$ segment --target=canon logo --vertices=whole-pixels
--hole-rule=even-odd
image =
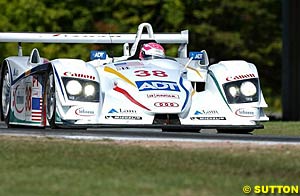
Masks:
[[[251,78],[255,78],[255,74],[251,73],[249,74],[244,74],[231,77],[233,76],[231,76],[227,77],[226,80],[227,81],[232,81],[244,79]]]
[[[75,77],[87,79],[95,80],[95,76],[85,74],[79,73],[65,72],[64,71],[64,76],[73,77]]]
[[[155,102],[154,105],[156,107],[179,107],[179,104],[174,102]]]

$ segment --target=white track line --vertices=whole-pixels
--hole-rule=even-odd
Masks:
[[[300,143],[298,142],[289,142],[267,141],[259,141],[237,140],[228,140],[224,139],[220,140],[214,139],[201,139],[181,138],[183,139],[175,138],[157,138],[135,137],[118,137],[114,136],[110,137],[104,136],[80,136],[60,135],[56,135],[36,134],[32,134],[6,133],[0,133],[0,135],[13,136],[29,137],[46,138],[55,138],[59,139],[76,140],[86,140],[93,141],[102,140],[123,141],[151,141],[156,142],[154,141],[161,142],[185,142],[206,143],[219,143],[240,144],[245,144],[266,145],[270,146],[275,145],[300,145]]]

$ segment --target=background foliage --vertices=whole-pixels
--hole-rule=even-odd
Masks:
[[[275,0],[256,0],[252,1],[236,0],[188,0],[184,1],[178,0],[101,0],[66,0],[62,1],[46,0],[1,0],[0,28],[2,32],[89,32],[134,33],[141,22],[147,22],[151,23],[155,32],[178,32],[185,29],[189,29],[189,50],[207,50],[212,64],[221,60],[238,59],[243,59],[253,63],[257,66],[261,79],[261,84],[268,103],[275,110],[280,108],[281,51],[282,47],[281,34],[281,1]],[[33,47],[39,47],[41,55],[51,59],[61,57],[68,57],[88,59],[90,49],[106,49],[111,54],[120,55],[121,50],[112,46],[97,45],[57,44],[24,44],[24,55],[28,54]],[[0,44],[0,54],[2,58],[17,54],[16,44]],[[176,48],[167,48],[168,55],[176,55]]]

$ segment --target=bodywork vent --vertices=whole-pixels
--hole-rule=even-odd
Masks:
[[[179,125],[181,124],[179,119],[178,114],[156,114],[153,121],[153,124],[160,124],[165,125],[172,124]]]

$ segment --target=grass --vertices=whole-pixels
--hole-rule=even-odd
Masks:
[[[300,121],[294,121],[290,122],[284,121],[270,121],[268,122],[264,122],[264,129],[255,130],[253,133],[259,135],[266,135],[270,134],[275,135],[296,136],[300,136]]]
[[[168,196],[179,195],[185,196],[194,195],[208,196],[221,195],[227,196],[244,195],[241,188],[245,185],[294,185],[300,181],[300,147],[294,146],[257,147],[248,145],[238,146],[227,145],[223,147],[216,147],[182,148],[175,145],[167,146],[143,146],[143,142],[138,145],[117,144],[112,141],[76,141],[41,138],[19,138],[0,136],[0,195],[11,196],[19,195],[26,196],[45,196],[56,195],[88,196],[103,195],[107,196],[138,195],[164,195]]]

